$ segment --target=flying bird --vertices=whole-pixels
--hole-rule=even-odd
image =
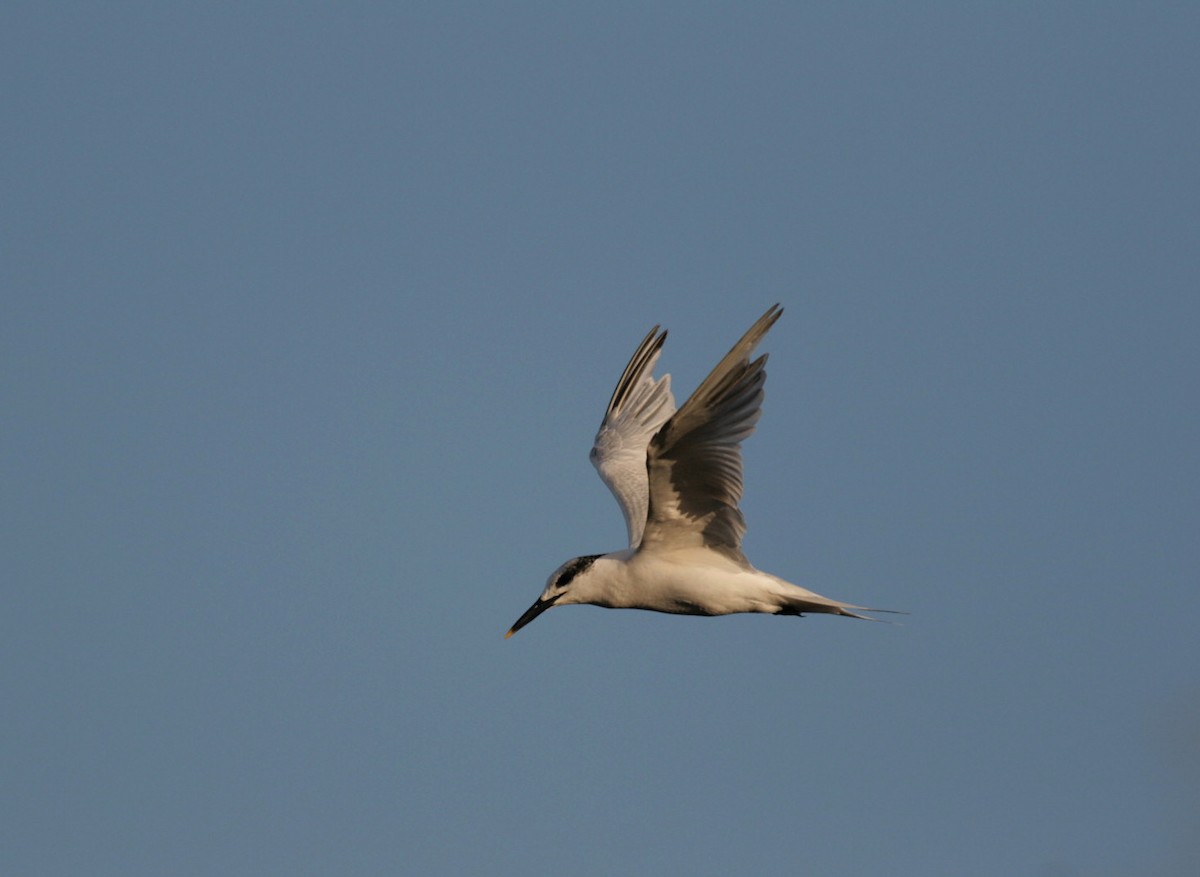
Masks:
[[[754,568],[740,549],[746,525],[738,505],[743,493],[742,441],[752,433],[761,413],[767,354],[749,360],[755,348],[783,312],[777,304],[761,316],[677,411],[667,375],[654,379],[653,372],[668,332],[656,325],[642,340],[615,387],[589,457],[622,509],[630,547],[616,552],[572,558],[558,568],[549,578],[540,596],[506,633],[507,639],[551,607],[574,604],[709,616],[751,612],[799,616],[805,613],[822,613],[874,620],[853,610],[877,611],[828,598]]]

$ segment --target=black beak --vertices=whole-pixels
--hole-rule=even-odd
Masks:
[[[506,639],[510,637],[556,603],[561,594],[546,600],[538,599],[512,626],[505,635]]]

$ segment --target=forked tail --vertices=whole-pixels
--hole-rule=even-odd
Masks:
[[[817,613],[830,614],[883,623],[897,623],[860,613],[880,613],[906,615],[908,612],[859,606],[822,598],[816,595],[809,597],[799,597],[791,599],[774,614],[802,616],[806,613]]]

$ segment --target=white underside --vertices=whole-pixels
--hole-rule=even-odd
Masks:
[[[724,555],[706,548],[688,547],[670,551],[620,551],[598,558],[589,570],[572,584],[560,603],[585,603],[612,608],[633,608],[678,614],[701,615],[719,615],[750,612],[775,614],[783,609],[838,613],[843,609],[859,608],[830,599],[766,573],[740,565]]]

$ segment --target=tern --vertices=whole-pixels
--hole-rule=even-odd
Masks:
[[[740,443],[754,431],[764,395],[766,353],[751,361],[749,356],[783,312],[778,304],[768,308],[677,411],[670,387],[670,374],[657,379],[652,375],[668,332],[656,326],[643,338],[616,385],[589,457],[622,509],[630,547],[616,552],[576,557],[561,565],[549,578],[540,596],[506,633],[507,639],[551,607],[578,604],[705,616],[750,612],[800,616],[805,613],[823,613],[877,621],[856,611],[878,611],[828,598],[753,567],[740,548],[746,525],[738,504],[744,491]]]

